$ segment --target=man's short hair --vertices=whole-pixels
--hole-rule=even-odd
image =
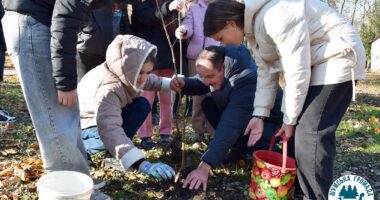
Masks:
[[[200,59],[205,59],[209,60],[212,64],[213,65],[213,69],[221,70],[224,65],[225,53],[225,48],[222,46],[211,46],[207,47],[201,51],[197,58],[197,62]]]

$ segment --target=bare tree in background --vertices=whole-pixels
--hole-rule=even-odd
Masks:
[[[371,9],[372,11],[372,6],[377,2],[379,2],[379,0],[335,0],[336,9],[339,13],[347,18],[356,28],[360,29],[362,24],[368,20],[368,13]],[[329,1],[334,1],[332,0],[325,0],[326,2]]]
[[[340,14],[343,14],[344,7],[346,2],[346,0],[343,0],[341,4],[340,11],[339,10]]]
[[[363,9],[363,12],[361,18],[361,23],[362,23],[364,22],[366,18],[366,14],[369,9],[369,7],[368,0],[364,0],[363,4],[361,5]]]
[[[352,15],[351,16],[351,24],[354,24],[355,17],[357,6],[358,0],[355,0],[354,2]]]

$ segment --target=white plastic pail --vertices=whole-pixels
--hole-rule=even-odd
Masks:
[[[94,184],[92,179],[88,175],[81,173],[73,171],[55,171],[50,173],[49,173],[42,176],[37,183],[37,189],[40,200],[89,200],[93,191]]]

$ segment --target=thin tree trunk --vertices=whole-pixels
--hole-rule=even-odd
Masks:
[[[366,19],[368,9],[367,8],[368,4],[368,0],[364,0],[363,8],[363,12],[361,22],[362,23],[366,22],[365,21],[365,17]]]
[[[356,11],[358,0],[355,0],[354,3],[354,7],[353,10],[354,8],[351,18],[351,24],[354,24],[354,22]]]
[[[345,5],[345,2],[347,1],[343,0],[340,10],[340,14],[343,14],[343,10]]]

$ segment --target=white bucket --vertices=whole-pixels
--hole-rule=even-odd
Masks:
[[[37,183],[37,189],[40,200],[89,200],[93,191],[94,184],[92,179],[88,175],[81,173],[73,171],[55,171],[50,173],[49,173],[42,176]]]

